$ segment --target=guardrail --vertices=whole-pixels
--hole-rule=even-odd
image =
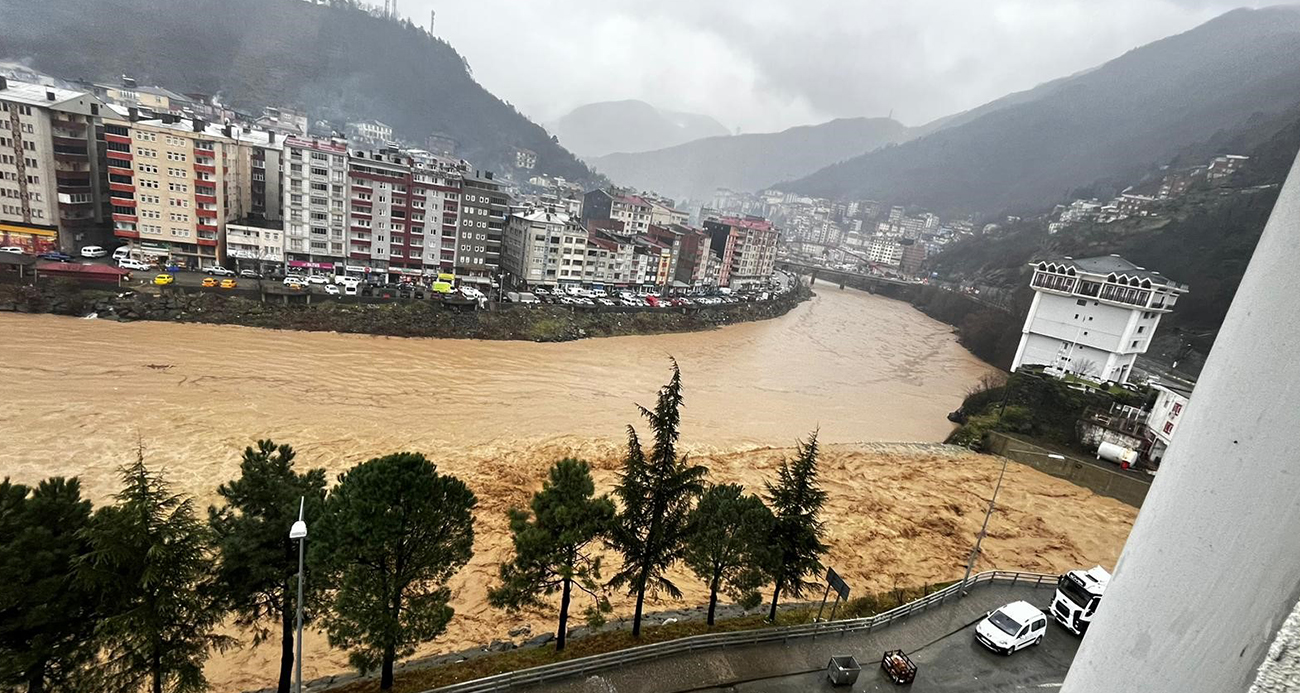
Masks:
[[[1054,585],[1058,575],[1005,571],[988,571],[972,576],[966,584],[958,582],[920,599],[867,618],[724,633],[696,635],[659,643],[641,646],[500,674],[430,690],[422,693],[483,693],[587,674],[620,666],[703,650],[790,640],[791,639],[865,631],[869,632],[961,595],[974,586],[996,582],[1013,584],[1022,583],[1040,586],[1046,581]]]

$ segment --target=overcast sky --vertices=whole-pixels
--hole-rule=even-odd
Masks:
[[[665,109],[705,113],[742,132],[769,131],[841,117],[888,115],[914,126],[1101,63],[1145,43],[1186,30],[1237,6],[1261,4],[1245,0],[542,0],[400,0],[400,11],[426,27],[431,9],[437,12],[435,30],[466,57],[478,82],[538,122],[552,121],[580,104],[638,98]]]

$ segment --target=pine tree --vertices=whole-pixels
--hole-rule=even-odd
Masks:
[[[564,650],[572,589],[576,587],[594,599],[596,610],[606,609],[608,602],[599,591],[600,560],[591,556],[587,547],[607,532],[614,515],[614,504],[605,496],[594,498],[594,485],[587,462],[565,458],[552,467],[542,489],[532,497],[531,513],[518,509],[510,509],[509,516],[515,551],[514,559],[500,567],[500,585],[489,591],[489,601],[494,606],[512,611],[545,605],[544,597],[560,592],[561,598],[556,644],[556,651]]]
[[[28,693],[74,689],[86,673],[84,666],[94,657],[93,636],[96,595],[73,577],[76,562],[90,550],[83,533],[91,518],[91,502],[81,499],[79,480],[57,477],[44,480],[33,490],[5,479],[0,485],[0,584],[6,586],[0,590],[0,691],[25,687]]]
[[[453,615],[446,581],[472,558],[474,493],[456,477],[437,473],[435,466],[419,453],[399,453],[367,461],[339,476],[338,484],[327,498],[310,560],[326,573],[333,600],[322,616],[332,646],[350,649],[350,662],[363,672],[381,669],[381,691],[393,686],[393,667],[397,658],[411,655],[417,646],[442,634]]]
[[[96,636],[103,649],[99,690],[126,693],[147,686],[152,693],[186,693],[206,689],[203,666],[211,651],[229,647],[231,639],[212,633],[225,616],[213,582],[216,565],[210,554],[210,536],[205,525],[195,517],[192,499],[172,494],[167,483],[145,466],[142,447],[135,462],[120,471],[124,487],[115,497],[116,504],[96,512],[87,531],[90,549],[81,564],[83,578],[104,596]]]
[[[745,495],[739,484],[712,485],[705,491],[690,518],[684,561],[696,576],[708,584],[710,591],[707,623],[714,626],[716,606],[719,592],[724,591],[739,603],[748,607],[757,605],[761,599],[757,590],[767,581],[762,567],[770,561],[767,548],[774,523],[773,515],[760,498],[754,495]]]
[[[822,542],[823,524],[817,517],[826,502],[827,493],[816,484],[818,451],[817,434],[815,430],[806,443],[798,442],[796,459],[784,461],[779,469],[777,482],[767,484],[768,504],[776,518],[771,537],[772,559],[769,569],[769,577],[775,585],[768,619],[774,623],[779,599],[784,590],[799,598],[812,583],[807,578],[819,574],[821,567],[820,558],[828,548]]]
[[[289,693],[293,672],[297,576],[297,542],[288,537],[289,526],[297,519],[300,499],[305,499],[306,517],[311,521],[319,518],[325,497],[326,476],[324,469],[314,469],[300,475],[294,471],[295,452],[290,445],[277,445],[269,440],[260,440],[255,448],[246,446],[240,466],[241,477],[220,486],[218,492],[225,502],[224,507],[209,507],[209,521],[220,557],[217,575],[222,594],[235,615],[236,625],[252,629],[254,646],[272,637],[276,626],[280,629],[281,654],[278,693]],[[310,578],[305,585],[316,587]],[[306,619],[312,611],[305,610]]]
[[[682,557],[688,517],[695,500],[701,492],[707,470],[701,466],[690,466],[677,454],[682,396],[680,370],[673,360],[671,381],[660,390],[654,411],[638,406],[654,433],[654,447],[647,458],[634,427],[628,425],[628,449],[623,471],[614,492],[622,507],[612,529],[609,544],[623,556],[623,566],[610,580],[611,587],[625,587],[636,599],[632,635],[639,638],[645,595],[649,592],[653,598],[660,591],[679,599],[682,592],[665,576],[668,569]]]

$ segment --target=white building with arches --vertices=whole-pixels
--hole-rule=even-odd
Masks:
[[[1031,282],[1035,295],[1022,329],[1022,335],[1011,369],[1015,371],[1023,365],[1037,365],[1103,382],[1126,383],[1137,355],[1145,353],[1162,316],[1171,311],[1180,295],[1187,292],[1187,286],[1114,255],[1076,260],[1069,257],[1032,263],[1034,269]]]

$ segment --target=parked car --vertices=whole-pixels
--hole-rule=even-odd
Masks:
[[[357,296],[359,292],[359,283],[348,283],[343,285],[342,292],[343,296]]]
[[[541,296],[550,295],[551,291],[546,287],[542,286],[532,288],[532,293],[537,296]]]
[[[236,280],[231,278],[227,278],[220,281],[220,289],[232,289],[236,288],[237,284]]]
[[[534,294],[527,292],[520,292],[518,295],[518,302],[526,304],[535,304],[539,303],[539,298]]]
[[[149,270],[152,266],[151,264],[135,259],[129,257],[118,260],[117,264],[119,268],[130,270],[144,271]]]
[[[160,273],[155,276],[153,280],[153,284],[159,286],[169,285],[174,283],[174,275],[167,273]]]
[[[232,277],[237,275],[234,271],[219,265],[214,264],[202,269],[203,272],[213,275],[226,277],[227,276]]]
[[[218,285],[218,281],[215,277],[210,276],[204,277],[201,282],[201,286],[205,288],[214,288]]]
[[[288,281],[286,280],[284,284],[285,287],[292,290],[296,290],[300,291],[304,289],[306,285],[302,283],[295,281]]]
[[[321,285],[328,284],[329,280],[325,275],[314,274],[306,277],[307,283]]]
[[[338,285],[332,284],[326,284],[324,288],[325,293],[329,295],[340,295],[340,289]]]
[[[96,258],[108,256],[108,252],[104,247],[93,245],[81,247],[80,254],[83,258]]]
[[[613,306],[617,305],[616,302],[611,299],[602,296],[596,298],[595,302],[601,305],[608,306]]]
[[[24,248],[17,246],[4,246],[0,248],[0,252],[13,254],[22,255],[26,254]]]
[[[252,279],[261,279],[261,275],[254,270],[250,269],[243,269],[239,271],[238,276],[243,278]]]
[[[296,284],[300,286],[306,283],[302,277],[298,275],[286,275],[283,280],[283,285],[288,286],[292,284]]]
[[[643,298],[645,302],[648,306],[655,307],[661,307],[661,300],[656,296],[652,295],[648,295]]]
[[[1016,651],[1042,642],[1046,628],[1046,617],[1042,611],[1025,601],[1016,601],[990,612],[976,625],[976,640],[985,647],[1000,654],[1010,655]]]
[[[59,251],[49,251],[40,254],[36,257],[46,260],[65,263],[74,261],[73,256]]]

